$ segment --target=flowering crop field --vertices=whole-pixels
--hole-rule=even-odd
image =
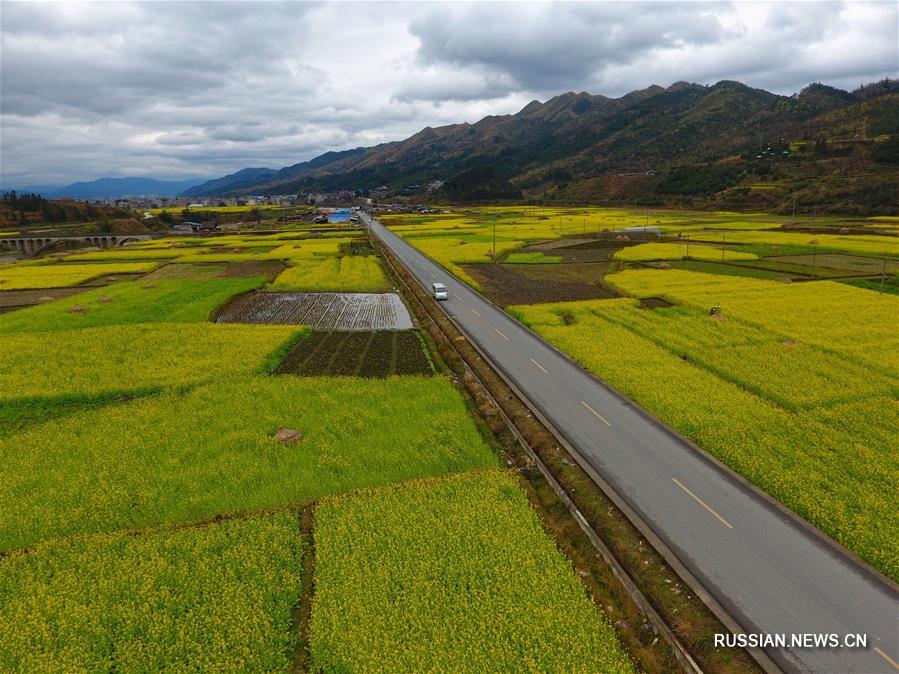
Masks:
[[[291,630],[291,607],[299,597],[301,545],[297,518],[293,514],[280,513],[189,528],[151,531],[136,535],[119,533],[57,539],[0,558],[0,667],[5,672],[144,671],[190,672],[203,671],[260,672],[287,671],[296,636]]]
[[[504,258],[503,262],[509,264],[551,264],[561,262],[562,256],[547,255],[540,251],[533,252],[513,253]]]
[[[166,323],[199,322],[209,320],[214,311],[232,296],[258,288],[265,284],[266,279],[262,277],[241,277],[213,278],[185,280],[162,280],[149,283],[142,281],[118,283],[70,297],[0,315],[0,333],[21,332],[47,332],[79,328],[138,323]]]
[[[184,251],[171,247],[152,247],[148,246],[140,247],[133,247],[113,248],[90,252],[70,254],[64,258],[68,261],[112,261],[152,259],[173,259],[182,255]]]
[[[293,266],[279,274],[271,286],[272,290],[287,291],[342,291],[375,292],[388,289],[389,283],[378,259],[373,256],[342,256],[311,260],[295,261]]]
[[[83,283],[97,277],[115,274],[128,274],[150,272],[158,266],[159,262],[124,262],[120,263],[86,263],[26,264],[18,263],[0,266],[0,290],[13,290],[35,288],[67,287]]]
[[[623,248],[615,252],[614,259],[630,261],[659,260],[689,259],[734,261],[735,260],[753,260],[759,258],[755,254],[728,249],[722,251],[720,247],[715,247],[708,245],[695,244],[689,245],[685,243],[646,243]]]
[[[513,476],[496,470],[436,480],[427,480],[375,491],[365,491],[322,501],[315,509],[316,586],[309,637],[314,670],[366,672],[489,672],[510,671],[631,672],[635,670],[618,643],[614,631],[584,591],[572,567],[543,531],[539,520]]]
[[[79,398],[139,392],[199,383],[216,377],[257,371],[266,366],[270,355],[281,348],[286,349],[296,335],[303,333],[295,326],[277,326],[183,323],[179,324],[143,324],[89,328],[41,333],[13,333],[2,336],[3,348],[0,352],[0,400],[48,398]]]
[[[110,273],[125,273],[112,268],[127,264],[121,261],[146,260],[142,263],[130,262],[149,266],[134,269],[138,271],[148,271],[162,263],[176,263],[181,264],[255,262],[270,260],[284,261],[289,266],[271,286],[278,290],[317,291],[364,291],[375,292],[390,288],[385,272],[376,256],[343,254],[342,247],[354,240],[344,233],[337,236],[306,238],[299,238],[300,232],[287,232],[277,235],[229,235],[217,237],[176,239],[156,239],[120,248],[70,255],[64,259],[79,261],[106,261],[103,265],[78,264],[85,268],[96,266]],[[30,279],[22,283],[36,283],[30,278],[57,278],[52,273],[18,270],[17,277]],[[53,285],[71,285],[48,281],[46,286],[24,285],[9,285],[10,289],[21,287],[49,287]],[[4,272],[0,270],[0,289],[7,288],[2,276]],[[66,264],[61,267],[64,273],[66,268],[76,266]],[[20,282],[11,277],[9,283]]]
[[[899,381],[881,354],[892,343],[899,298],[826,281],[786,285],[774,282],[670,270],[636,270],[605,277],[639,296],[661,296],[687,305],[645,310],[632,298],[513,307],[511,312],[597,375],[691,439],[815,525],[893,578],[899,578],[899,564],[891,548],[899,533],[895,504],[895,485],[899,479],[897,404]],[[707,306],[720,301],[724,319],[710,317]],[[852,335],[856,325],[856,349],[841,347]]]
[[[784,284],[766,280],[699,273],[679,270],[630,270],[607,276],[606,280],[626,292],[639,297],[657,296],[706,311],[714,304],[720,305],[724,315],[761,328],[777,335],[854,357],[870,367],[894,376],[899,375],[894,349],[883,348],[896,340],[896,317],[899,313],[899,297],[831,281]]]
[[[661,212],[654,212],[650,215],[643,211],[595,208],[546,208],[526,206],[457,209],[449,213],[424,215],[410,214],[382,216],[381,220],[411,244],[473,286],[479,286],[459,265],[488,262],[492,259],[494,232],[497,258],[529,243],[648,225],[654,226],[665,232],[688,231],[709,227],[752,230],[778,227],[780,223],[763,214],[756,215]],[[626,259],[677,259],[683,256],[669,247],[677,244],[645,244],[651,246],[665,245],[664,250],[646,249],[652,256]],[[554,262],[553,257],[539,258],[533,253],[513,253],[504,260],[510,263]],[[726,260],[751,260],[756,258],[750,253],[727,251]],[[699,257],[707,253],[699,249],[699,245],[690,245],[691,257]],[[720,260],[721,252],[711,256]]]
[[[0,441],[0,513],[0,550],[11,550],[56,536],[195,521],[220,514],[258,510],[312,499],[360,487],[385,485],[407,479],[495,466],[497,459],[481,438],[461,398],[447,379],[435,377],[376,379],[253,376],[219,380],[186,394],[174,392],[138,399],[34,426]],[[272,438],[279,427],[297,429],[305,438],[293,444],[281,444]],[[239,361],[239,356],[229,355],[224,362]]]
[[[825,251],[847,252],[855,254],[899,257],[899,238],[876,235],[844,235],[774,231],[740,231],[727,233],[726,238],[727,243],[737,243],[776,246],[794,246]],[[703,238],[697,234],[696,239]],[[715,241],[714,235],[710,240]]]
[[[477,288],[477,282],[468,275],[459,265],[465,264],[489,262],[492,258],[493,246],[492,241],[482,241],[451,237],[441,235],[433,237],[417,237],[406,239],[410,243],[458,277]],[[496,247],[497,256],[524,245],[524,241],[518,240],[498,240]]]
[[[354,671],[410,669],[509,669],[629,672],[634,668],[568,562],[547,536],[512,474],[499,472],[500,460],[481,434],[451,379],[434,375],[423,342],[405,333],[404,348],[374,355],[386,378],[296,376],[276,368],[287,353],[309,353],[308,361],[334,364],[329,373],[349,372],[345,355],[354,343],[371,353],[380,337],[397,340],[399,333],[347,334],[338,348],[306,343],[308,326],[217,324],[206,322],[229,298],[265,286],[266,277],[227,276],[288,268],[271,284],[277,289],[357,292],[328,302],[326,313],[338,316],[365,291],[385,291],[390,284],[378,258],[350,232],[307,238],[288,232],[275,236],[238,235],[150,241],[119,248],[7,266],[16,283],[52,285],[135,271],[159,270],[143,280],[120,282],[0,315],[0,671],[159,671],[286,672],[302,668],[307,655],[316,669],[335,670],[324,642],[301,639],[302,610],[311,607],[310,584],[333,592],[335,578],[354,584],[366,550],[329,556],[313,580],[313,555],[304,560],[313,502],[364,489],[345,501],[329,501],[321,509],[361,509],[369,513],[368,541],[409,543],[369,567],[390,592],[409,587],[407,612],[385,603],[385,594],[367,590],[346,607],[361,619],[375,617],[369,637],[362,622],[326,638],[363,647],[345,663]],[[431,245],[465,249],[459,260],[478,258],[493,245],[481,238],[435,237]],[[398,618],[416,617],[408,658],[399,656]],[[351,312],[355,327],[382,315],[364,308]],[[345,533],[331,518],[321,541]],[[520,245],[525,239],[508,239],[497,245],[500,253]],[[444,596],[426,594],[439,581],[449,590]],[[448,640],[457,626],[464,648]],[[34,290],[33,297],[71,291]],[[409,375],[412,364],[431,376]]]

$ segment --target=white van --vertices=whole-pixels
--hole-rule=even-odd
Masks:
[[[443,283],[433,283],[432,288],[433,296],[435,300],[448,300],[448,295],[446,287]]]

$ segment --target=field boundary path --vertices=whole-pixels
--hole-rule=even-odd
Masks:
[[[548,428],[552,429],[585,469],[731,631],[785,637],[785,648],[748,649],[768,671],[872,673],[899,671],[899,595],[895,583],[861,563],[829,539],[765,495],[585,370],[367,214],[362,215],[370,230],[427,290],[434,281],[446,284],[450,296],[442,307]],[[867,648],[792,647],[793,635],[861,635],[867,636]]]

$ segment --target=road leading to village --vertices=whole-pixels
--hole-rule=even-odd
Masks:
[[[867,635],[867,648],[801,648],[765,649],[768,656],[787,672],[899,672],[899,594],[892,585],[857,564],[716,465],[681,438],[647,416],[636,405],[598,381],[529,330],[376,221],[363,214],[364,222],[425,288],[438,281],[446,284],[450,295],[443,308],[539,412],[598,473],[747,633],[785,634],[788,642],[793,634]]]

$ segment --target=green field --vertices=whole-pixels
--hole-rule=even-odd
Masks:
[[[234,295],[258,288],[266,283],[262,277],[233,278],[205,278],[201,279],[122,282],[45,304],[26,308],[0,316],[0,333],[48,332],[69,330],[80,328],[141,323],[167,323],[200,322],[209,320],[216,309]]]
[[[503,262],[509,264],[551,264],[561,262],[562,256],[547,255],[539,251],[534,252],[514,253],[510,254],[503,259]]]
[[[497,257],[509,264],[551,262],[553,255],[544,260],[539,252],[517,252],[528,244],[566,238],[583,240],[598,236],[609,242],[624,241],[614,258],[623,262],[642,262],[656,260],[709,260],[752,263],[760,257],[789,254],[842,252],[862,256],[899,258],[899,238],[877,234],[877,223],[858,218],[818,217],[785,217],[762,213],[700,212],[575,207],[502,206],[445,209],[444,213],[427,215],[407,214],[382,216],[381,220],[411,244],[476,288],[479,284],[459,265],[491,262],[495,243]],[[870,229],[871,234],[849,233],[847,226]],[[797,226],[817,228],[815,232],[787,231]],[[648,242],[631,245],[632,241],[646,238]],[[669,240],[652,241],[660,234]]]
[[[56,536],[189,522],[218,514],[252,511],[302,502],[356,488],[389,484],[406,479],[495,466],[496,460],[475,429],[458,394],[445,378],[405,377],[388,380],[258,376],[221,380],[188,393],[153,396],[49,422],[0,441],[0,508],[6,515],[0,523],[0,550],[11,550]],[[304,435],[303,441],[284,445],[272,439],[279,427],[296,429]]]
[[[899,535],[899,520],[893,505],[899,470],[895,448],[899,442],[899,382],[894,317],[899,314],[899,298],[827,281],[794,284],[672,270],[640,270],[611,275],[606,279],[640,297],[664,297],[683,306],[647,309],[631,298],[513,307],[511,312],[600,377],[754,482],[763,489],[893,578],[899,577],[899,567],[890,545]],[[719,302],[723,318],[710,316],[708,308]]]
[[[390,286],[378,257],[369,254],[355,255],[350,247],[351,242],[364,240],[350,232],[335,230],[332,236],[315,236],[302,232],[285,232],[273,235],[231,235],[202,237],[174,237],[148,240],[125,246],[40,260],[23,260],[0,268],[0,290],[43,288],[79,285],[97,277],[111,274],[144,273],[165,265],[156,273],[162,275],[172,265],[204,265],[278,261],[288,266],[271,285],[273,289],[293,291],[341,291],[378,292],[388,290]]]
[[[39,288],[67,287],[80,284],[99,277],[111,275],[145,273],[156,268],[160,262],[146,262],[68,263],[45,264],[26,261],[0,267],[0,291]]]
[[[390,489],[358,493],[323,501],[315,510],[316,586],[310,635],[313,666],[316,671],[390,672],[495,672],[506,671],[631,672],[635,669],[619,647],[613,630],[587,596],[572,567],[549,540],[523,492],[510,474],[494,471],[445,479],[424,481]]]
[[[304,590],[302,514],[315,500],[427,478],[463,476],[427,490],[390,519],[372,521],[372,537],[395,538],[405,516],[438,519],[456,533],[451,548],[422,528],[410,528],[406,561],[393,585],[424,590],[421,564],[441,560],[451,592],[416,635],[414,659],[400,659],[384,620],[405,622],[423,616],[422,598],[381,617],[360,602],[357,622],[328,638],[354,640],[362,631],[379,637],[355,669],[362,672],[373,662],[391,670],[430,662],[473,671],[481,664],[633,671],[614,634],[550,539],[513,478],[496,471],[500,461],[482,437],[452,381],[442,376],[392,376],[382,379],[272,375],[284,355],[309,333],[302,327],[207,323],[222,302],[265,284],[263,277],[226,277],[220,264],[263,258],[290,264],[274,286],[293,289],[381,290],[388,282],[376,256],[352,254],[348,238],[287,241],[254,253],[200,245],[166,248],[101,251],[103,262],[23,262],[19,268],[39,276],[48,269],[75,267],[121,268],[114,255],[136,259],[148,252],[165,264],[153,279],[120,282],[0,316],[0,513],[0,669],[7,671],[294,671],[305,657],[333,672],[320,637],[322,613],[308,645],[298,632],[297,615],[327,593],[334,579],[354,580],[361,565],[374,570],[387,559],[361,548],[316,566],[314,596]],[[466,648],[456,652],[441,635],[463,608]],[[357,492],[345,503],[383,514],[385,492]],[[513,650],[474,656],[497,640]],[[278,441],[280,428],[300,433],[292,442]],[[422,342],[413,337],[412,346],[426,365]],[[322,542],[336,533],[326,518]],[[491,541],[489,549],[473,549],[479,540]],[[499,574],[498,560],[514,562]],[[468,573],[464,587],[452,579]]]
[[[620,249],[614,255],[614,259],[633,261],[693,259],[700,260],[723,260],[727,261],[742,260],[753,260],[758,259],[757,255],[709,245],[678,243],[645,243]]]
[[[340,256],[302,262],[294,262],[292,266],[278,275],[270,288],[277,291],[354,292],[377,292],[389,289],[389,283],[380,262],[373,256]]]
[[[299,597],[301,547],[297,517],[283,513],[186,528],[75,537],[46,542],[0,559],[0,669],[6,672],[53,672],[98,671],[119,672],[198,671],[287,672],[289,664],[288,656],[298,637],[291,630],[291,608]]]
[[[252,326],[229,324],[183,323],[179,324],[143,324],[97,327],[41,333],[10,333],[3,336],[3,348],[0,352],[0,401],[49,398],[85,399],[97,396],[141,392],[194,384],[220,377],[259,371],[271,364],[268,357],[285,347],[302,331],[295,326]]]

